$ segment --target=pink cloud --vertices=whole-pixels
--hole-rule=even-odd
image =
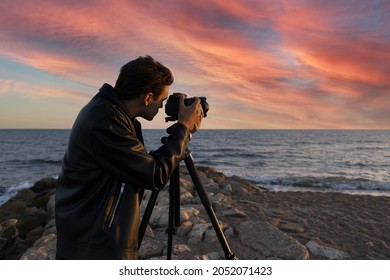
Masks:
[[[259,128],[349,128],[368,127],[389,128],[390,124],[379,117],[390,104],[388,75],[390,68],[388,17],[381,16],[382,11],[389,7],[388,2],[376,7],[367,1],[342,2],[338,1],[169,1],[122,1],[101,1],[76,2],[58,1],[46,2],[16,1],[0,3],[0,56],[8,57],[52,74],[98,88],[104,82],[114,82],[121,65],[137,56],[149,54],[160,60],[174,71],[177,89],[208,96],[213,105],[209,119],[210,127],[228,127],[231,122],[238,127]],[[38,87],[28,91],[27,86],[23,89],[32,95],[38,94]],[[227,110],[232,115],[230,123],[226,116]]]

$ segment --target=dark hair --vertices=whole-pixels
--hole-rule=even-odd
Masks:
[[[131,99],[145,93],[152,92],[156,98],[162,93],[164,86],[168,86],[172,84],[174,80],[173,76],[170,70],[159,62],[155,61],[151,56],[146,56],[144,57],[140,57],[125,64],[121,69],[118,78],[116,82],[115,89],[124,100]]]

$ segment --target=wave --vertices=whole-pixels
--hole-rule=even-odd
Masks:
[[[340,176],[332,177],[299,176],[283,177],[277,177],[274,176],[270,177],[257,178],[255,181],[258,185],[270,188],[270,189],[293,188],[303,190],[309,190],[320,191],[324,190],[331,191],[356,191],[390,191],[390,183],[388,182],[374,181],[362,178],[349,178]]]
[[[62,159],[48,159],[36,158],[34,159],[14,159],[10,161],[8,161],[9,163],[24,164],[52,164],[57,165],[62,163]],[[4,166],[7,163],[3,163]]]
[[[31,187],[33,184],[32,182],[28,181],[23,181],[8,187],[0,187],[0,205],[4,204],[7,201],[15,195],[20,190]]]
[[[60,164],[62,163],[62,159],[57,160],[45,159],[33,159],[28,161],[30,162],[28,163],[35,163],[42,164],[40,163],[47,164]]]

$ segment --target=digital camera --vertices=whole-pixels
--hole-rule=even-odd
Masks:
[[[165,112],[168,116],[167,118],[166,116],[166,121],[175,121],[178,119],[179,101],[180,97],[180,93],[172,93],[174,94],[170,95],[167,101],[165,108]],[[204,113],[203,117],[206,117],[209,109],[209,105],[206,101],[206,97],[199,97],[202,108]],[[190,105],[195,101],[195,97],[191,97],[193,98],[185,98],[184,101],[185,106],[189,106]]]

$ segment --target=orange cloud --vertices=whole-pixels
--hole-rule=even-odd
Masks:
[[[9,80],[0,80],[0,95],[11,95],[16,94],[25,96],[32,99],[37,99],[54,98],[59,100],[63,103],[70,103],[79,105],[84,104],[90,99],[92,95],[90,94],[75,90],[67,89],[60,87],[43,85],[27,83],[19,81]]]
[[[209,97],[212,111],[205,123],[205,127],[279,128],[390,128],[390,123],[382,118],[390,104],[388,100],[390,84],[387,77],[390,69],[388,18],[385,12],[389,2],[374,5],[368,1],[212,1],[121,1],[98,1],[70,2],[66,1],[0,2],[0,55],[81,84],[97,88],[104,82],[114,83],[120,66],[129,60],[141,55],[150,54],[173,70],[176,82],[171,89]],[[40,95],[41,86],[25,85],[19,92],[26,90],[25,94]],[[59,89],[71,98],[78,98],[65,88]],[[47,97],[52,95],[47,90]]]

